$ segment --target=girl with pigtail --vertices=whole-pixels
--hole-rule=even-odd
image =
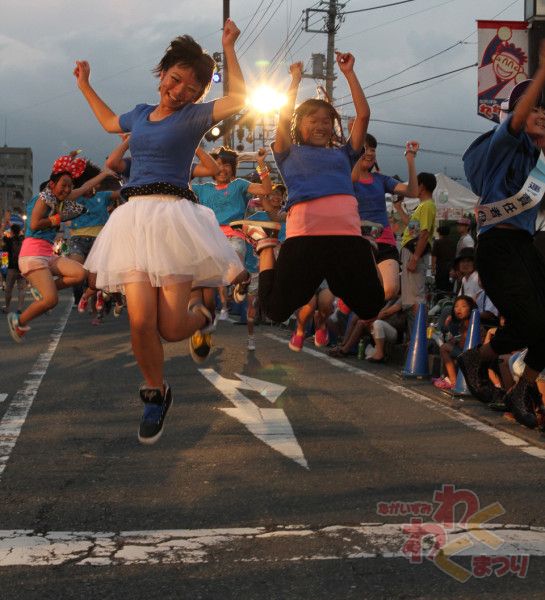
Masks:
[[[43,188],[38,195],[32,198],[27,205],[28,218],[26,222],[25,237],[19,255],[19,271],[30,282],[34,301],[20,315],[14,312],[7,314],[8,329],[13,340],[20,343],[30,328],[29,323],[33,320],[56,306],[58,302],[58,290],[80,284],[84,280],[86,273],[82,265],[71,259],[57,256],[53,250],[53,243],[57,236],[61,223],[75,218],[85,212],[85,207],[74,200],[86,193],[110,174],[110,170],[105,170],[84,182],[88,161],[82,158],[76,158],[78,152],[73,152],[68,155],[59,157],[55,162],[48,182],[43,184]],[[81,186],[74,190],[74,181],[81,182]]]
[[[384,293],[377,271],[370,242],[362,236],[358,208],[351,177],[351,172],[363,149],[370,113],[369,106],[354,70],[353,54],[337,52],[337,63],[349,86],[356,111],[356,116],[349,141],[344,142],[339,115],[333,106],[324,100],[312,99],[305,101],[294,110],[297,93],[302,76],[303,65],[299,62],[290,66],[291,81],[288,93],[288,101],[281,113],[275,139],[272,145],[273,154],[288,190],[286,240],[282,245],[276,261],[274,255],[274,230],[256,226],[247,230],[260,256],[259,300],[267,315],[276,322],[283,322],[298,308],[308,302],[325,278],[333,294],[342,298],[360,318],[370,319],[375,317],[384,304]]]

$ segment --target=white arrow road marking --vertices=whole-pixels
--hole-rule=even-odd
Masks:
[[[357,526],[334,525],[316,529],[296,525],[280,526],[271,531],[261,527],[183,530],[103,532],[66,532],[54,531],[39,535],[31,530],[18,530],[0,531],[0,568],[20,565],[38,567],[68,564],[80,566],[126,566],[140,564],[188,564],[221,562],[299,562],[325,560],[375,559],[407,558],[402,549],[408,538],[401,524],[370,523]],[[482,530],[492,530],[503,542],[499,548],[494,549],[473,537],[471,546],[454,553],[455,557],[470,556],[545,556],[545,528],[510,525],[487,524]],[[458,527],[455,532],[447,534],[449,545],[464,537],[470,529]],[[422,540],[424,556],[431,547],[426,541]]]
[[[1,393],[0,396],[0,403],[4,402],[8,396],[9,395],[5,393]]]
[[[255,391],[267,399],[273,404],[277,399],[287,388],[281,385],[249,377],[236,373],[235,374],[241,381],[238,386],[241,389],[247,389]]]
[[[222,408],[221,410],[230,416],[240,421],[252,434],[275,450],[294,461],[306,469],[310,469],[301,448],[295,436],[291,425],[286,415],[282,409],[274,408],[260,408],[242,394],[238,389],[249,389],[258,392],[270,401],[275,402],[278,397],[286,388],[280,385],[236,374],[242,381],[226,379],[212,369],[200,369],[199,371],[223,394],[234,404],[236,408]]]

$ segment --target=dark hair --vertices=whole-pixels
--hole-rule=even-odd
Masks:
[[[457,302],[462,301],[460,300],[466,301],[469,307],[470,311],[470,316],[472,311],[472,310],[476,309],[477,305],[473,298],[471,296],[463,295],[458,295],[454,300],[451,313],[452,317],[454,320],[458,320],[455,314],[454,310]]]
[[[333,134],[331,139],[328,144],[329,147],[338,145],[344,143],[345,139],[343,134],[341,118],[336,109],[327,101],[319,99],[308,99],[299,105],[295,110],[292,117],[290,132],[292,141],[297,144],[304,144],[300,132],[300,127],[301,121],[305,116],[312,115],[320,109],[325,108],[328,112],[333,124]]]
[[[162,58],[153,71],[156,76],[160,77],[161,73],[176,65],[191,68],[194,72],[196,78],[202,87],[202,90],[197,99],[200,100],[207,92],[211,84],[213,74],[216,67],[216,64],[213,58],[203,50],[201,46],[189,35],[183,35],[175,38],[170,44]]]
[[[450,232],[450,228],[449,225],[442,225],[437,228],[437,230],[438,234],[442,236],[448,236]]]
[[[373,149],[376,149],[378,145],[377,140],[372,134],[367,133],[365,137],[365,141],[364,145],[369,147]]]
[[[273,184],[271,193],[279,192],[283,197],[286,194],[287,190],[286,186],[283,183]]]
[[[74,187],[78,188],[85,184],[89,180],[97,176],[101,171],[99,167],[90,161],[88,161],[83,172],[78,178],[74,180]]]
[[[223,163],[231,165],[232,170],[232,174],[235,178],[237,168],[238,158],[237,153],[233,150],[227,147],[222,146],[220,149],[210,154],[215,160],[220,159]]]
[[[11,232],[15,235],[19,235],[20,231],[21,231],[21,227],[19,224],[15,223],[14,223],[10,225]]]
[[[422,172],[417,175],[417,180],[418,184],[423,186],[429,193],[433,193],[437,185],[437,181],[435,175],[431,173]]]
[[[62,171],[55,173],[51,173],[49,179],[42,188],[42,186],[40,186],[40,191],[42,191],[47,185],[50,181],[54,183],[56,183],[65,175],[69,176],[72,181],[73,181],[73,179],[72,174],[68,171]]]

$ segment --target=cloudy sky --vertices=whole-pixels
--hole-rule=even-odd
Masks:
[[[76,58],[90,61],[92,83],[99,94],[117,114],[130,110],[136,103],[156,101],[156,81],[150,72],[173,37],[188,32],[212,53],[221,49],[222,0],[128,0],[81,2],[62,0],[0,0],[0,144],[31,147],[34,154],[34,188],[48,176],[53,159],[70,149],[81,148],[94,162],[102,162],[118,139],[102,131],[76,87],[72,72]],[[523,19],[523,0],[415,0],[387,8],[347,14],[337,33],[336,48],[356,54],[356,71],[369,96],[473,64],[477,58],[476,19]],[[370,98],[372,114],[371,132],[379,139],[379,163],[384,173],[406,175],[401,149],[394,147],[410,139],[419,139],[425,151],[418,158],[418,170],[442,171],[456,178],[463,176],[460,154],[476,135],[430,128],[435,126],[484,132],[490,124],[476,114],[477,68],[472,68],[416,86]],[[319,2],[296,0],[231,0],[231,16],[243,31],[238,43],[241,64],[250,88],[264,78],[286,88],[288,65],[297,59],[309,64],[311,53],[326,52],[327,35],[300,32],[302,10],[311,6],[319,8]],[[394,2],[390,0],[346,0],[345,12]],[[299,100],[315,95],[316,83],[308,78],[301,89]],[[340,73],[334,96],[342,103],[347,92]],[[408,70],[411,66],[463,40],[451,50]],[[259,64],[270,61],[277,54],[272,74]],[[311,15],[312,28],[320,28],[319,15]],[[221,86],[214,86],[208,99],[218,96]],[[292,45],[288,52],[278,50],[285,47],[286,36]],[[346,116],[352,112],[350,104],[341,107]]]

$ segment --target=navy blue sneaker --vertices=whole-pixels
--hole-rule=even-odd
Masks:
[[[151,445],[157,442],[163,433],[165,417],[172,403],[172,397],[170,385],[166,381],[164,394],[161,389],[142,386],[139,391],[141,400],[145,403],[144,411],[140,423],[138,435],[138,439],[142,444]]]

